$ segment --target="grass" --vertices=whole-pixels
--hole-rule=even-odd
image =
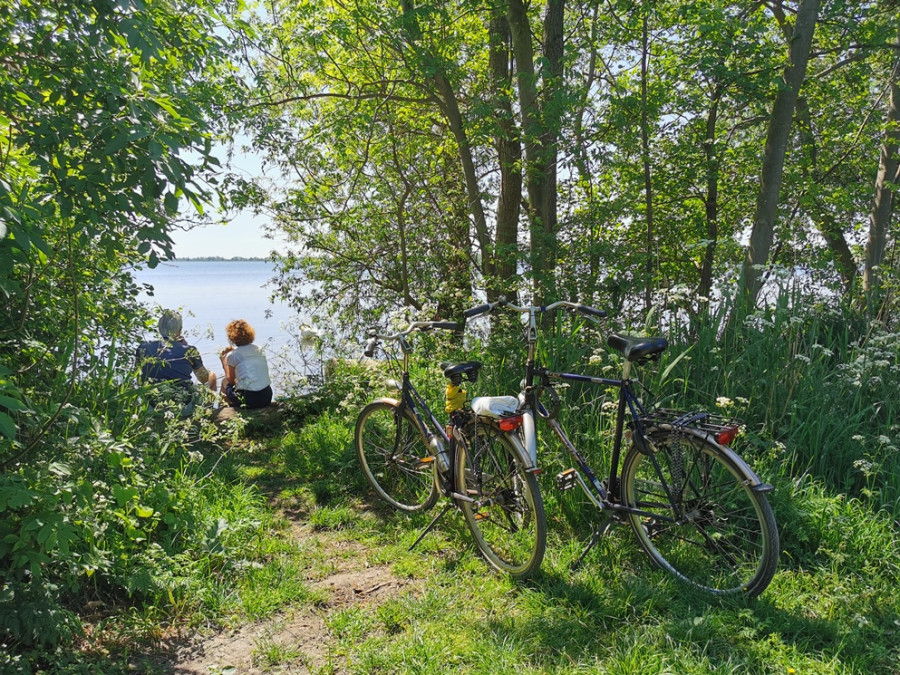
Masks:
[[[407,550],[432,514],[410,517],[385,510],[366,489],[355,467],[347,422],[338,415],[323,415],[308,428],[257,440],[244,452],[234,451],[222,463],[236,484],[258,485],[272,507],[297,507],[294,517],[323,533],[359,543],[371,565],[389,565],[394,576],[412,582],[397,594],[370,604],[329,607],[322,592],[311,592],[307,579],[327,577],[333,567],[328,550],[306,541],[300,545],[284,536],[291,522],[274,514],[260,518],[266,528],[255,530],[254,555],[234,571],[239,583],[212,607],[218,624],[239,625],[291,609],[314,608],[324,618],[331,656],[323,671],[414,673],[618,673],[639,674],[784,673],[863,674],[896,673],[900,657],[900,603],[896,591],[900,575],[897,532],[890,520],[860,501],[835,494],[812,477],[778,483],[774,498],[784,543],[784,554],[773,584],[758,601],[711,602],[690,593],[650,565],[627,529],[617,528],[599,544],[576,573],[569,570],[589,532],[581,521],[558,510],[563,503],[546,473],[541,477],[550,516],[548,551],[540,576],[523,584],[489,571],[474,551],[460,515],[453,511],[411,552]],[[265,673],[306,663],[295,646],[263,637],[256,645],[252,662]],[[323,441],[320,445],[305,444],[310,437]]]
[[[812,478],[779,482],[774,499],[784,542],[784,554],[773,584],[758,601],[712,602],[692,594],[649,565],[627,529],[617,528],[590,555],[578,572],[569,571],[588,532],[576,531],[581,522],[553,512],[545,566],[537,579],[521,584],[489,571],[473,550],[460,516],[452,511],[413,553],[406,550],[430,518],[430,513],[409,517],[383,510],[361,485],[352,462],[352,448],[338,417],[324,416],[306,433],[331,438],[330,451],[308,453],[302,461],[281,462],[281,458],[297,453],[295,432],[248,459],[247,473],[271,487],[282,481],[291,488],[285,495],[302,494],[312,526],[363,542],[371,564],[388,564],[396,576],[420,582],[381,603],[337,608],[325,614],[328,637],[334,642],[334,664],[354,673],[724,673],[895,673],[900,657],[900,602],[895,591],[900,576],[897,533],[889,518],[872,510],[862,501],[831,493],[823,483]],[[307,604],[315,600],[301,597],[273,599],[273,606]],[[546,477],[541,485],[551,505],[561,502]],[[304,489],[330,472],[331,489]],[[280,646],[268,646],[270,663],[281,662]],[[315,494],[326,495],[320,505]]]
[[[323,620],[327,657],[316,673],[450,673],[753,674],[897,675],[900,668],[900,529],[891,495],[896,494],[896,453],[890,450],[897,416],[896,376],[888,377],[896,350],[887,331],[861,342],[848,331],[830,334],[825,316],[802,324],[772,315],[772,335],[749,331],[742,350],[714,338],[716,325],[700,330],[685,357],[678,348],[655,370],[648,371],[648,382],[681,401],[688,390],[707,402],[722,398],[722,411],[743,416],[748,427],[737,448],[776,489],[770,497],[778,521],[783,550],[773,583],[758,600],[711,601],[690,592],[651,565],[627,528],[614,528],[575,571],[570,570],[591,532],[591,519],[577,490],[560,493],[553,486],[554,473],[567,467],[551,441],[542,447],[540,481],[549,521],[548,548],[540,575],[522,584],[491,571],[475,552],[461,516],[453,510],[410,552],[409,548],[436,512],[408,516],[390,511],[373,496],[356,465],[351,432],[359,406],[380,393],[370,373],[317,416],[304,409],[301,423],[290,417],[282,428],[255,429],[217,463],[215,489],[206,490],[205,575],[215,580],[198,586],[199,605],[185,608],[180,620],[188,625],[237,626],[294,612],[312,611]],[[333,604],[314,582],[330,577],[344,563],[338,556],[365,556],[364,566],[385,566],[403,583],[400,590],[361,604]],[[562,421],[599,467],[607,449],[592,442],[610,428],[603,393],[572,387]],[[153,643],[167,614],[148,611],[130,621],[111,619],[121,629],[103,662],[105,673],[125,672],[145,639]],[[274,673],[314,664],[296,645],[264,636],[254,645],[254,667]],[[472,388],[478,393],[508,393],[514,384],[514,361],[499,369],[486,352],[484,379]],[[585,330],[584,341],[548,345],[546,358],[585,365],[598,339]],[[89,672],[94,659],[70,660],[51,673]],[[423,392],[442,392],[440,377],[429,371],[421,380]],[[216,542],[233,551],[240,540],[241,559],[216,558]],[[314,534],[298,541],[290,533],[301,526]],[[327,540],[347,543],[339,550],[321,543]],[[611,365],[602,356],[592,373]]]

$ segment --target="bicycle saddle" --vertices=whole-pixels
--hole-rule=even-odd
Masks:
[[[457,385],[461,380],[464,374],[469,381],[476,382],[482,363],[477,361],[468,361],[459,363],[447,362],[442,362],[440,366],[443,372],[443,375]]]
[[[650,359],[657,356],[667,348],[668,344],[666,338],[654,337],[635,337],[612,334],[607,337],[607,345],[623,354],[627,361],[637,361]]]

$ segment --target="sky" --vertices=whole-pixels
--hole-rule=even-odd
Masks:
[[[234,257],[266,258],[274,250],[284,250],[280,240],[266,238],[263,233],[267,217],[255,215],[248,211],[236,214],[226,225],[211,225],[195,228],[187,231],[177,230],[169,233],[173,241],[176,258],[220,257],[228,259]],[[263,157],[251,151],[248,137],[239,134],[234,141],[233,155],[226,161],[229,148],[222,146],[216,153],[228,170],[249,179],[268,177]]]
[[[177,230],[169,233],[174,243],[176,258],[216,257],[231,258],[236,256],[243,257],[266,258],[272,250],[282,250],[280,242],[265,237],[263,233],[264,216],[255,217],[248,213],[240,213],[226,225],[212,225],[197,227],[188,231]]]

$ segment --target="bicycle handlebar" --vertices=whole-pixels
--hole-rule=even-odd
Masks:
[[[377,333],[377,328],[373,327],[368,329],[369,338],[366,343],[364,351],[364,356],[371,358],[379,341],[398,341],[417,330],[422,332],[426,332],[433,329],[455,331],[459,331],[459,324],[452,322],[413,322],[405,329],[393,334],[383,334]]]
[[[500,298],[497,302],[484,304],[473,307],[463,312],[464,317],[469,318],[492,312],[496,308],[505,308],[522,313],[544,313],[561,309],[571,309],[587,316],[603,318],[607,315],[605,311],[584,304],[565,301],[558,301],[546,306],[518,306],[509,302],[504,298]]]
[[[492,311],[496,307],[498,303],[488,303],[477,306],[468,309],[463,312],[463,316],[467,318],[473,317]]]

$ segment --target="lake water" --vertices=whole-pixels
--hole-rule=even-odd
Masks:
[[[273,264],[266,261],[173,261],[159,264],[156,269],[146,269],[135,272],[136,281],[153,285],[153,296],[143,295],[142,299],[152,308],[174,309],[182,313],[185,338],[199,350],[207,368],[221,376],[223,372],[218,353],[229,344],[224,329],[231,320],[243,318],[255,328],[256,342],[266,353],[276,394],[281,393],[290,381],[317,371],[317,365],[304,363],[312,353],[300,348],[298,334],[304,318],[286,304],[269,300],[271,289],[266,286],[274,274]]]

